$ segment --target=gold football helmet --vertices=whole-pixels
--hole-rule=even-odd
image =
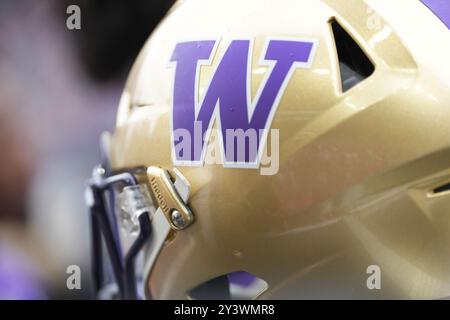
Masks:
[[[95,278],[100,297],[112,292],[123,298],[189,299],[220,298],[300,299],[305,298],[393,298],[432,299],[450,296],[450,3],[434,0],[192,0],[178,2],[145,44],[131,72],[121,99],[114,133],[103,137],[104,162],[95,170],[87,198],[92,212]]]

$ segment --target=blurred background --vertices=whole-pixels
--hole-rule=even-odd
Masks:
[[[98,140],[102,131],[113,131],[117,105],[131,65],[146,39],[171,6],[173,0],[67,0],[0,0],[0,299],[93,299],[90,283],[89,216],[84,204],[84,188],[94,166],[99,160]],[[81,290],[68,290],[66,286],[66,267],[77,264],[81,269]],[[68,30],[66,8],[71,5],[78,5],[81,10],[81,30]]]

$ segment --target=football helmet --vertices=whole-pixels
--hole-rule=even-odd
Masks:
[[[191,0],[177,2],[147,41],[133,67],[120,101],[115,132],[102,138],[104,161],[94,172],[87,198],[92,215],[95,280],[101,298],[111,291],[121,298],[190,299],[240,298],[287,299],[318,298],[366,299],[389,298],[433,299],[449,296],[450,292],[450,2],[434,0]]]

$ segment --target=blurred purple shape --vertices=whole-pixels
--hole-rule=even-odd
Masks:
[[[235,272],[228,274],[228,277],[230,284],[234,284],[238,285],[242,287],[247,287],[251,285],[257,278],[257,277],[251,274],[244,271],[237,271],[239,272]]]
[[[20,253],[5,245],[0,244],[0,300],[39,300],[47,298],[43,286],[34,272],[33,272],[35,268],[29,260]]]

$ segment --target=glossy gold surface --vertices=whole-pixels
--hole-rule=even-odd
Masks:
[[[111,151],[114,168],[154,165],[172,169],[170,131],[174,69],[167,66],[176,42],[188,39],[223,39],[211,66],[201,67],[199,97],[204,92],[226,39],[255,38],[252,71],[252,92],[254,96],[266,70],[258,62],[265,39],[274,36],[305,37],[319,39],[319,44],[312,68],[296,70],[286,89],[271,127],[280,130],[280,167],[277,176],[261,176],[259,170],[223,168],[220,164],[196,168],[178,167],[192,186],[189,204],[197,220],[188,229],[178,232],[166,243],[155,264],[148,285],[153,296],[160,299],[185,299],[187,291],[212,278],[234,271],[245,270],[267,281],[269,288],[261,298],[404,298],[429,299],[450,296],[450,192],[434,193],[435,188],[450,181],[450,32],[420,1],[404,0],[192,0],[180,2],[170,13],[146,43],[132,71],[121,100]],[[351,34],[375,64],[375,74],[347,92],[342,92],[335,48],[329,21],[335,18]],[[381,290],[368,290],[366,268],[377,264],[381,270]]]
[[[166,217],[172,228],[176,230],[181,230],[186,228],[193,223],[194,217],[191,211],[179,196],[174,187],[169,174],[167,170],[157,167],[152,166],[147,169],[147,174],[148,182],[156,201],[157,207],[161,209]],[[174,210],[177,210],[184,222],[184,226],[178,226],[173,223],[171,216]]]

